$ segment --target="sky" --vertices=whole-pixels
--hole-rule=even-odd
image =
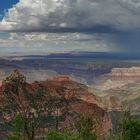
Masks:
[[[131,55],[135,55],[140,53],[140,0],[18,0],[4,0],[4,2],[2,1],[0,5],[0,56],[5,55],[39,54],[41,55],[53,53],[78,52],[84,51],[93,52],[99,52],[122,53],[127,53]]]
[[[0,5],[0,19],[2,19],[4,15],[4,14],[6,11],[7,10],[12,7],[12,6],[18,2],[20,1],[18,0],[5,0],[1,2]]]

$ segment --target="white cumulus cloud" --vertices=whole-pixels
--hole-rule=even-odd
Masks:
[[[60,29],[66,28],[79,29],[88,29],[93,28],[97,26],[108,26],[117,29],[122,30],[126,30],[139,29],[140,27],[140,0],[20,0],[17,4],[12,7],[14,8],[9,9],[0,23],[0,30],[9,31],[44,31]]]

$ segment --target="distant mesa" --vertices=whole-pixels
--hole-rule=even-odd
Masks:
[[[122,80],[120,79],[125,80],[140,80],[140,67],[132,67],[130,68],[113,68],[111,71],[111,73],[104,75],[105,80],[106,79],[117,80]]]
[[[49,79],[52,81],[56,81],[60,82],[65,81],[70,81],[71,80],[69,76],[64,75],[60,75],[52,78]]]

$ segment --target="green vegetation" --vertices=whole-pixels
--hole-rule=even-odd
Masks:
[[[129,111],[126,111],[124,114],[124,116],[122,122],[120,126],[120,140],[140,140],[140,120],[133,117],[131,115]]]
[[[54,130],[51,130],[47,133],[46,140],[81,140],[78,135],[71,133],[67,131],[66,132],[62,132]]]
[[[91,117],[84,115],[82,115],[78,121],[75,123],[77,124],[75,124],[78,131],[78,132],[80,139],[81,140],[96,140],[96,134],[92,132],[93,130],[94,125],[96,128],[95,124],[96,125],[91,118]]]
[[[53,130],[49,130],[46,137],[46,140],[96,140],[96,136],[94,132],[92,132],[93,126],[94,125],[92,120],[91,117],[83,115],[75,122],[75,130],[59,131]]]
[[[114,135],[111,131],[108,139],[109,140],[140,140],[140,119],[133,117],[129,111],[125,111],[123,115],[123,117],[120,124],[119,123],[119,128],[117,132]]]
[[[26,118],[22,118],[24,117],[19,115],[15,117],[12,121],[12,127],[9,133],[7,140],[30,140],[35,138],[33,138],[34,136],[32,132],[33,131],[32,126],[33,128],[31,121],[32,123],[32,121]]]

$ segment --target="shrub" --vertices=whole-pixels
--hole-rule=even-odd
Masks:
[[[55,130],[50,130],[47,134],[46,140],[82,140],[78,138],[78,135],[67,132],[69,131],[64,132],[60,132]]]

